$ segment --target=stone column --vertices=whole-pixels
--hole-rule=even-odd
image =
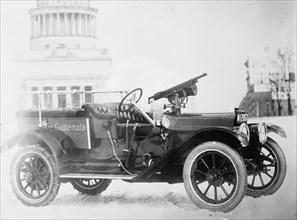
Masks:
[[[96,24],[97,26],[96,16],[94,16],[94,37],[98,36],[96,34]]]
[[[41,30],[40,19],[40,15],[37,15],[37,36],[40,36]]]
[[[33,20],[32,22],[33,22],[32,26],[33,25],[32,29],[33,33],[32,32],[32,37],[36,37],[36,20],[35,16],[32,16]]]
[[[36,38],[38,35],[38,16],[34,16],[34,34]]]
[[[52,35],[53,33],[53,15],[51,12],[49,15],[49,35]]]
[[[42,16],[43,20],[42,18],[43,24],[43,31],[42,29],[43,34],[41,35],[46,36],[46,26],[47,28],[46,21],[46,14],[43,14]]]
[[[71,86],[67,86],[66,89],[66,91],[68,91],[66,94],[66,107],[68,107],[72,105],[72,98],[71,93],[68,92],[71,91]]]
[[[89,30],[89,36],[92,36],[93,31],[92,26],[92,15],[88,15],[89,19],[89,24],[88,22]]]
[[[92,38],[93,34],[93,17],[94,16],[90,15],[90,32],[89,34]]]
[[[75,13],[72,13],[71,16],[71,29],[70,33],[71,35],[75,35],[75,26],[76,28],[75,19]]]
[[[81,24],[81,30],[80,34],[83,35],[84,35],[84,16],[85,15],[81,14],[81,21],[80,26]]]
[[[88,34],[88,18],[86,13],[84,16],[84,36],[87,36]]]
[[[78,16],[77,20],[78,24],[78,29],[77,33],[78,35],[82,35],[82,14],[79,13]]]
[[[90,15],[90,34],[88,35],[93,36],[93,17],[94,16]]]
[[[44,94],[38,94],[39,98],[39,102],[41,102],[37,104],[39,104],[39,107],[40,105],[43,110],[45,107]],[[38,90],[39,92],[43,92],[43,87],[41,86],[37,88],[39,89]]]
[[[89,36],[92,36],[92,16],[91,15],[87,16],[89,17],[89,23],[88,21],[89,31]]]
[[[31,16],[31,38],[35,37],[34,36],[34,18],[35,17]]]
[[[85,33],[85,19],[84,14],[81,14],[81,35],[84,35]]]
[[[43,34],[43,25],[42,14],[40,14],[39,17],[39,36],[42,36]]]
[[[51,98],[53,98],[52,102],[53,100],[52,104],[52,108],[58,108],[58,93],[56,93],[54,92],[57,92],[57,87],[55,86],[52,87],[54,93],[51,95],[54,96]]]
[[[59,14],[55,13],[53,15],[54,23],[54,27],[53,25],[54,31],[54,33],[53,31],[54,35],[57,35],[58,33],[58,15]]]
[[[61,35],[61,26],[60,15],[61,14],[57,13],[57,18],[56,25],[57,23],[56,27],[57,25],[57,31],[56,35]]]
[[[68,22],[68,16],[67,15],[69,14],[65,13],[64,12],[64,17],[65,27],[64,25],[65,28],[65,32],[64,30],[65,35],[69,35],[71,30],[71,29],[70,26],[71,28],[70,23],[70,19]]]
[[[85,17],[85,35],[88,36],[89,34],[89,18],[88,20],[89,15],[86,14]]]
[[[86,27],[87,25],[86,30],[87,28],[86,35],[89,36],[90,34],[90,15],[86,15]]]
[[[83,31],[84,29],[83,34],[85,37],[87,33],[87,18],[86,14],[84,14],[84,18],[83,21],[84,19],[83,26]]]
[[[86,27],[87,31],[86,35],[89,36],[91,35],[90,26],[90,15],[87,15],[87,26],[86,24],[87,28]]]
[[[49,34],[49,14],[45,14],[45,35],[48,36]]]

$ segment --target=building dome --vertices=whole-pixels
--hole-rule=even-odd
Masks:
[[[90,7],[90,0],[38,0],[36,8],[30,10],[31,20],[31,49],[36,50],[61,48],[82,49],[96,49],[97,40],[96,37],[96,19],[97,9]]]
[[[108,86],[107,82],[110,77],[111,64],[112,58],[108,56],[108,49],[98,49],[96,35],[96,19],[97,9],[91,8],[89,0],[36,0],[36,7],[30,10],[31,20],[31,50],[27,51],[18,51],[17,55],[15,59],[16,63],[15,67],[18,76],[21,94],[19,103],[21,109],[42,107],[42,109],[57,108],[79,107],[86,102],[104,102],[110,99],[105,93],[104,96],[96,95],[89,93],[95,91],[108,91]],[[36,92],[41,92],[38,98]]]

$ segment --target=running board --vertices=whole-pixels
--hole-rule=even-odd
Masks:
[[[126,175],[108,174],[95,174],[77,173],[68,173],[60,175],[60,178],[69,178],[86,179],[120,179],[131,180],[137,176],[137,174],[131,175]]]

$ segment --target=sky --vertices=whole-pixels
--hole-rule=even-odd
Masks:
[[[112,59],[112,77],[117,85],[124,89],[132,90],[137,87],[143,88],[145,97],[201,74],[208,72],[208,76],[201,79],[198,84],[198,95],[193,98],[195,105],[194,110],[200,112],[215,112],[232,111],[233,107],[238,107],[240,102],[246,93],[246,76],[244,63],[248,57],[262,57],[266,46],[270,48],[271,53],[275,53],[278,48],[286,46],[296,51],[296,1],[148,1],[98,1],[92,0],[91,6],[98,9],[97,22],[98,48],[107,48]],[[11,96],[16,76],[12,73],[13,65],[12,60],[16,52],[20,50],[30,50],[30,18],[28,10],[37,6],[35,1],[29,1],[1,0],[1,107],[16,101]]]

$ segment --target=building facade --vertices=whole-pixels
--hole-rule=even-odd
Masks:
[[[30,10],[31,22],[31,29],[30,50],[26,51],[19,51],[15,59],[21,94],[20,101],[21,108],[38,108],[39,104],[42,108],[57,108],[78,107],[84,102],[98,101],[91,93],[91,91],[104,91],[109,90],[108,85],[110,78],[110,71],[112,62],[112,58],[108,55],[108,49],[97,49],[96,16],[98,10],[91,7],[89,0],[37,0],[37,7]],[[87,94],[79,93],[84,91],[88,92]],[[44,93],[39,96],[39,92]]]
[[[246,77],[247,85],[247,92],[240,104],[240,108],[244,109],[249,112],[250,117],[261,117],[285,115],[290,115],[295,114],[296,110],[295,101],[296,94],[295,89],[295,63],[294,56],[290,57],[290,62],[287,62],[283,65],[277,62],[277,57],[270,54],[269,49],[266,47],[262,58],[250,58],[245,62],[247,78]]]

